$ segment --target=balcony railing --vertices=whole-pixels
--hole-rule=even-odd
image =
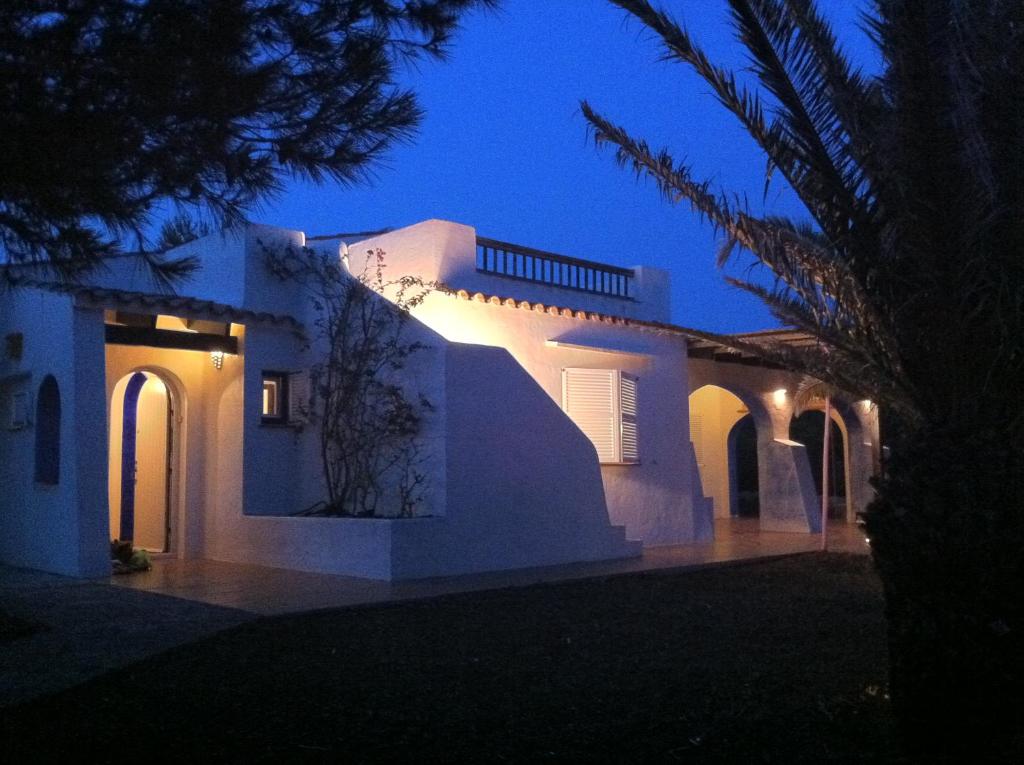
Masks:
[[[476,270],[487,273],[567,289],[620,298],[631,298],[633,270],[570,257],[477,236]]]

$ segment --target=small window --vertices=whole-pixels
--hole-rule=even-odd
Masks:
[[[307,423],[313,407],[311,395],[311,379],[308,371],[290,373],[265,371],[262,375],[262,421],[267,424],[284,424],[299,426]]]
[[[287,374],[272,372],[264,372],[262,376],[262,421],[267,422],[278,423],[286,421],[287,405]]]
[[[35,463],[34,478],[37,483],[55,485],[59,482],[61,409],[59,389],[56,380],[52,375],[47,375],[39,387],[36,409],[36,422]]]
[[[638,391],[636,378],[618,370],[575,368],[563,369],[563,409],[595,446],[600,462],[606,464],[639,464],[639,454],[637,420]]]

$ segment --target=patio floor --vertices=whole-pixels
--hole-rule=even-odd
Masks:
[[[517,570],[389,583],[367,579],[202,560],[158,560],[150,572],[109,578],[110,585],[145,591],[263,615],[268,615],[428,597],[459,592],[486,590],[584,578],[602,577],[656,570],[699,567],[820,550],[820,535],[761,532],[755,519],[728,519],[716,521],[716,540],[709,544],[688,544],[645,549],[641,557],[614,561],[569,564]],[[868,553],[868,548],[859,529],[851,524],[829,524],[829,549],[838,552]]]

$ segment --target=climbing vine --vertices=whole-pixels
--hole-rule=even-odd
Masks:
[[[427,485],[421,436],[424,416],[434,408],[423,394],[408,395],[409,376],[402,374],[411,358],[427,346],[408,337],[409,312],[440,285],[409,276],[387,279],[384,250],[369,249],[358,273],[351,270],[340,259],[307,247],[287,247],[277,250],[264,247],[268,268],[282,280],[298,282],[310,296],[317,316],[309,347],[317,357],[310,369],[310,400],[299,405],[308,419],[316,424],[327,497],[301,514],[364,517],[416,515]]]

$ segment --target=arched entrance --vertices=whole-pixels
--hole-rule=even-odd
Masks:
[[[162,375],[149,369],[131,372],[114,385],[110,409],[109,450],[109,499],[110,535],[112,539],[131,541],[134,547],[154,552],[168,552],[171,548],[172,514],[171,510],[173,459],[177,452],[176,403],[172,387]]]
[[[714,385],[705,385],[689,395],[690,435],[701,479],[703,494],[712,499],[715,518],[744,517],[758,517],[760,513],[757,431],[756,423],[744,401],[727,389]]]
[[[759,487],[756,425],[752,416],[748,414],[739,419],[732,427],[728,434],[727,443],[728,462],[730,483],[730,515],[734,517],[755,518],[760,517],[760,496]]]
[[[852,516],[848,486],[849,465],[848,460],[849,441],[845,425],[833,407],[831,421],[829,467],[829,489],[828,516],[831,521],[844,521]],[[819,504],[822,497],[822,478],[824,427],[824,410],[813,409],[804,412],[791,420],[789,433],[791,439],[805,446]]]

